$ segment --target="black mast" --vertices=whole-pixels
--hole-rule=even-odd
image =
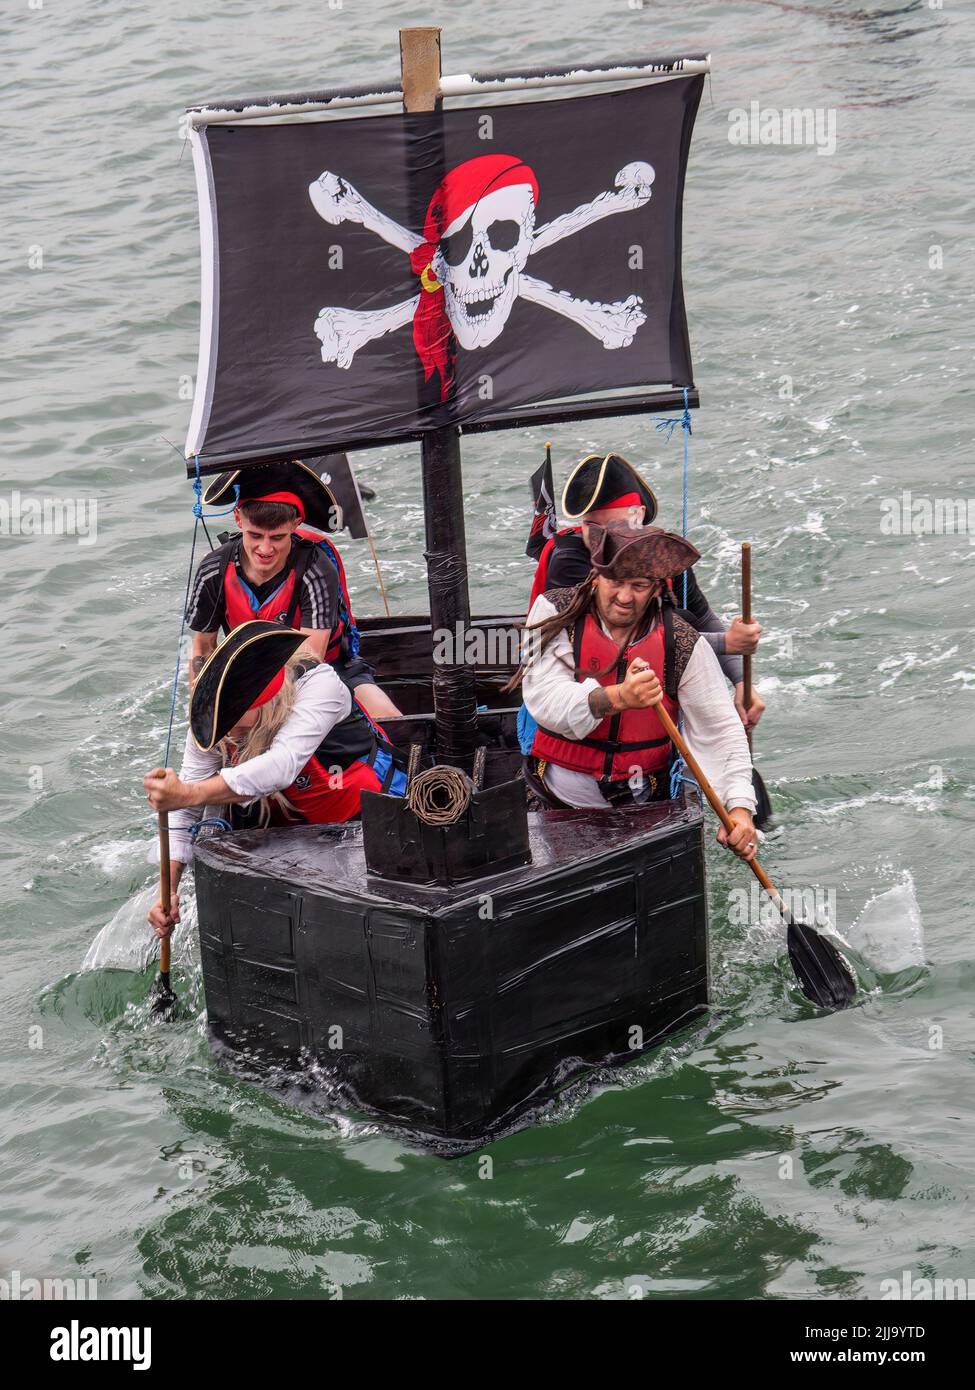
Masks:
[[[455,662],[433,665],[433,691],[437,754],[447,762],[470,762],[476,743],[477,727],[474,667],[463,662],[464,636],[470,625],[470,611],[459,431],[455,425],[430,430],[421,440],[421,451],[427,570],[432,633],[446,631],[454,638],[460,624],[461,641],[454,644]],[[443,103],[440,94],[441,59],[440,28],[400,29],[403,102],[406,112],[440,112]],[[441,130],[440,163],[444,164]]]

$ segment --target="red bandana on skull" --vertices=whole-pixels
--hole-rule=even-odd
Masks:
[[[445,310],[443,289],[433,272],[432,264],[444,231],[466,213],[472,212],[478,201],[488,193],[508,186],[526,185],[531,188],[533,200],[537,202],[538,186],[534,171],[526,164],[512,155],[492,154],[471,159],[448,172],[436,189],[427,210],[423,231],[424,242],[411,253],[411,265],[420,280],[420,297],[413,323],[414,345],[423,365],[425,380],[429,380],[435,371],[439,372],[441,383],[440,399],[445,401],[454,375],[455,345],[451,326]]]

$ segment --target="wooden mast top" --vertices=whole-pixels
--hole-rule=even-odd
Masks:
[[[433,111],[440,100],[441,56],[440,36],[442,30],[438,27],[420,27],[400,30],[401,71],[404,109],[408,112]]]

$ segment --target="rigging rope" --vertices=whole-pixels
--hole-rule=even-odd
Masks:
[[[195,458],[195,477],[192,485],[195,496],[192,511],[195,519],[190,554],[176,653],[166,740],[162,766],[169,767],[169,761],[181,663],[181,650],[185,631],[186,615],[189,600],[198,531],[201,523],[212,551],[213,547],[204,517],[202,497],[203,489],[199,454]],[[234,484],[234,505],[223,511],[211,513],[211,517],[226,515],[235,510],[239,501],[240,487]]]
[[[170,756],[172,735],[178,689],[182,645],[185,629],[186,615],[193,572],[193,566],[198,529],[203,517],[202,500],[202,483],[199,454],[195,459],[196,475],[193,484],[195,499],[192,510],[195,518],[182,612],[176,651],[167,733],[162,765],[168,768]]]
[[[682,483],[682,536],[687,537],[688,503],[689,436],[693,433],[689,408],[689,387],[683,390],[684,408],[681,416],[664,418],[654,426],[657,431],[666,431],[667,443],[671,440],[674,428],[680,424],[682,430],[683,452]],[[671,766],[670,779],[670,794],[672,800],[676,799],[681,781],[696,786],[693,780],[685,775],[686,765],[682,757],[678,754]],[[688,581],[686,569],[683,575],[682,605],[686,610]],[[679,713],[678,720],[679,726],[683,732],[683,718]]]
[[[684,407],[682,415],[678,417],[666,417],[656,423],[655,430],[662,432],[666,431],[666,440],[670,442],[675,427],[680,425],[682,430],[683,444],[682,493],[682,536],[687,536],[689,437],[693,433],[689,408],[689,388],[684,387],[683,391]],[[687,601],[687,575],[685,570],[683,578],[683,589],[682,604],[686,609]]]

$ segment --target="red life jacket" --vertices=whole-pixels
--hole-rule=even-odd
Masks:
[[[398,766],[393,748],[379,726],[375,724],[353,697],[351,714],[332,729],[291,785],[283,791],[274,803],[282,820],[316,824],[344,822],[359,815],[361,791],[368,790],[377,792],[389,790]],[[376,766],[377,758],[381,759],[384,775],[380,776]]]
[[[398,783],[406,781],[402,774],[402,760],[381,729],[353,697],[351,713],[333,727],[291,784],[276,796],[269,797],[272,824],[320,824],[345,822],[360,814],[360,793],[364,790],[402,794]],[[249,808],[231,808],[231,823],[238,829],[250,825]],[[231,762],[237,762],[237,749],[231,747]]]
[[[636,769],[645,774],[662,772],[670,765],[671,743],[654,707],[619,711],[604,719],[587,738],[572,741],[539,726],[532,747],[533,756],[571,770],[584,772],[601,780],[618,781],[630,779]],[[663,617],[647,635],[621,651],[590,613],[572,634],[578,681],[593,677],[604,687],[622,682],[630,663],[639,656],[651,666],[664,688],[664,706],[675,722],[679,713],[675,685],[675,653],[673,635],[673,615],[669,605],[662,606]]]
[[[545,592],[548,570],[551,557],[558,536],[581,532],[581,527],[570,527],[559,531],[546,542],[539,556],[528,606],[528,612],[539,595]]]
[[[337,547],[328,537],[299,527],[295,533],[298,537],[320,547],[327,546],[337,571],[342,601],[336,625],[325,656],[325,661],[332,661],[340,654],[343,640],[347,627],[355,627],[355,624],[343,561]]]
[[[338,550],[328,538],[299,528],[295,532],[301,543],[295,562],[277,590],[257,608],[256,600],[249,587],[237,575],[238,540],[229,541],[222,572],[222,578],[226,618],[225,629],[228,633],[242,623],[253,620],[264,620],[300,627],[301,587],[306,569],[314,554],[313,548],[321,544],[327,545],[335,561],[345,611],[354,622],[344,568]],[[336,660],[342,653],[342,643],[346,626],[340,610],[324,659],[328,662]]]

